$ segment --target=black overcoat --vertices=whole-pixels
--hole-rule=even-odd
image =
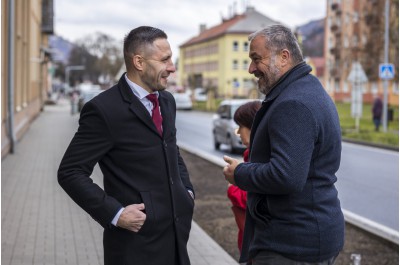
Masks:
[[[193,190],[187,170],[176,144],[176,131],[175,124],[176,106],[172,95],[164,90],[158,94],[163,121],[163,135],[160,136],[147,110],[131,90],[123,75],[117,84],[99,95],[85,105],[81,112],[78,130],[72,140],[63,158],[58,171],[58,182],[74,201],[104,227],[104,235],[103,239],[105,264],[139,264],[143,265],[150,264],[156,265],[173,264],[173,256],[177,251],[180,265],[190,264],[186,246],[190,232],[194,203],[187,189]],[[121,207],[144,202],[147,219],[138,234],[111,225],[112,220]],[[97,162],[104,176],[104,189],[95,184],[90,177]]]

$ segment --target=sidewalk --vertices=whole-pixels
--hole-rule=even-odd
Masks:
[[[57,105],[48,106],[33,123],[23,138],[16,146],[15,153],[7,156],[2,160],[1,189],[1,203],[2,224],[1,228],[2,244],[1,265],[21,265],[30,264],[53,265],[76,264],[89,265],[103,264],[102,233],[102,227],[71,200],[58,184],[57,179],[57,170],[64,152],[78,126],[78,115],[71,116],[69,102],[62,99]],[[192,265],[219,265],[238,264],[212,239],[193,221],[188,247],[190,257]],[[93,173],[93,178],[96,183],[101,183],[101,172],[97,166]]]

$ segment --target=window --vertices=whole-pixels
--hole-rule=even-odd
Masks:
[[[233,60],[233,65],[232,66],[233,70],[237,70],[238,68],[238,61],[237,60]]]
[[[334,40],[331,36],[329,39],[328,46],[329,49],[334,48]]]
[[[355,47],[358,46],[358,38],[355,34],[353,37],[352,43],[353,41],[353,45],[351,46]]]
[[[240,87],[240,84],[237,78],[234,78],[232,84],[233,88],[237,89],[238,88]]]
[[[243,87],[247,89],[249,89],[253,88],[254,84],[252,80],[250,79],[244,79],[243,82]]]
[[[377,94],[378,92],[378,86],[377,82],[372,82],[371,85],[371,91],[373,94]]]
[[[247,52],[249,50],[249,46],[248,42],[244,42],[243,47],[243,51]]]
[[[393,93],[397,95],[399,94],[399,84],[397,82],[393,82],[393,86],[392,90],[393,88]]]
[[[338,81],[335,81],[334,84],[335,88],[335,92],[340,92],[340,85]]]
[[[350,47],[349,46],[349,41],[347,36],[345,36],[343,42],[343,46],[346,48]]]
[[[349,92],[348,83],[346,82],[344,82],[343,87],[343,92],[345,92],[345,93]]]
[[[346,25],[349,24],[350,20],[350,16],[347,12],[344,17],[344,22]]]
[[[368,40],[366,33],[364,33],[361,38],[361,41],[363,45],[366,45]]]
[[[353,20],[354,24],[356,21],[357,23],[359,19],[359,15],[358,12],[354,12],[353,16]]]
[[[249,65],[248,61],[246,60],[244,60],[243,63],[243,70],[247,70]]]
[[[233,51],[238,51],[239,49],[239,45],[237,41],[234,41],[233,44]]]
[[[332,81],[330,77],[327,83],[326,81],[326,88],[327,92],[330,92],[328,93],[332,92],[331,87],[331,83]]]

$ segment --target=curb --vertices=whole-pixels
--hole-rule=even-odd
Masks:
[[[353,139],[346,138],[342,138],[342,142],[350,143],[355,144],[367,146],[379,148],[387,150],[395,151],[399,152],[399,149],[400,148],[387,145],[382,144],[372,143],[367,142]]]
[[[362,217],[347,210],[341,209],[344,215],[345,221],[353,225],[373,234],[377,236],[387,240],[398,245],[399,245],[399,232],[394,230],[390,228],[377,223],[369,219]],[[221,173],[223,168],[227,163],[223,161],[222,157],[219,159],[214,156],[183,143],[178,143],[179,148],[204,159],[216,165],[221,166]]]

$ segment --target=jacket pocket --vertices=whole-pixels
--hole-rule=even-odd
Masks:
[[[141,191],[140,194],[143,202],[145,206],[145,210],[144,211],[146,215],[146,219],[143,225],[139,231],[138,230],[138,234],[145,235],[150,233],[155,230],[154,229],[154,224],[156,223],[156,219],[152,200],[151,193],[150,191]]]
[[[252,209],[251,207],[250,212],[251,214],[258,224],[261,224],[267,226],[271,219],[270,213],[269,215],[267,204],[265,203],[266,197],[262,195],[258,195],[254,200],[252,204]]]

